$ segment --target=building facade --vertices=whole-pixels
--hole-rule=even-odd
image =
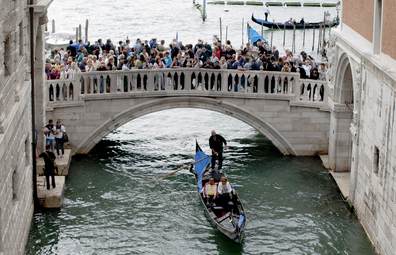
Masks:
[[[331,110],[329,150],[329,160],[330,168],[334,171],[350,171],[350,201],[379,254],[396,254],[396,202],[395,198],[396,184],[396,133],[395,124],[396,92],[396,36],[395,15],[396,7],[393,0],[343,0],[342,5],[341,25],[332,31],[327,54],[331,63],[329,74],[330,81],[329,106]]]
[[[33,2],[34,12],[34,17],[35,51],[35,63],[36,69],[35,73],[42,77],[44,72],[43,39],[44,34],[43,26],[46,22],[46,11],[52,0],[31,1],[27,0],[9,0],[0,2],[0,122],[0,254],[23,254],[31,222],[34,207],[33,202],[32,146],[31,115],[30,38],[29,4]],[[39,106],[43,92],[37,91],[38,95],[36,102]],[[44,107],[40,106],[35,111],[44,116]]]

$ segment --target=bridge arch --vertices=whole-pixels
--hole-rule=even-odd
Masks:
[[[290,143],[280,132],[264,119],[254,113],[244,109],[237,105],[217,99],[200,97],[187,97],[171,97],[151,100],[129,108],[117,114],[111,118],[105,121],[82,140],[80,144],[77,146],[76,153],[85,154],[89,152],[100,140],[124,124],[132,120],[148,114],[163,110],[178,108],[195,108],[216,111],[236,118],[246,123],[257,130],[264,135],[285,155],[299,155]]]

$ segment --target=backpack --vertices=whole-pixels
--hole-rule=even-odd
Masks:
[[[313,68],[311,71],[310,78],[316,80],[319,78],[319,73],[317,68]]]

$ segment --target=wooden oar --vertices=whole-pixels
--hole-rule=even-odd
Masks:
[[[179,169],[161,178],[160,179],[148,181],[142,182],[140,183],[149,183],[159,181],[165,178],[170,176],[171,175],[172,175],[177,172],[190,166],[207,158],[214,156],[216,154],[212,154],[212,155],[206,157],[194,162]],[[219,152],[221,152],[220,150]]]
[[[281,30],[278,24],[274,22],[276,21],[275,20],[272,16],[272,15],[269,14],[272,19],[273,19],[273,23],[275,23],[279,29],[281,32]]]

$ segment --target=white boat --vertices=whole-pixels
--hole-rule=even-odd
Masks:
[[[67,32],[58,32],[54,33],[50,33],[47,35],[46,33],[46,49],[49,49],[53,50],[56,48],[60,49],[62,46],[66,51],[66,47],[70,45],[69,44],[70,40],[73,40],[75,43],[75,35],[71,33]]]

